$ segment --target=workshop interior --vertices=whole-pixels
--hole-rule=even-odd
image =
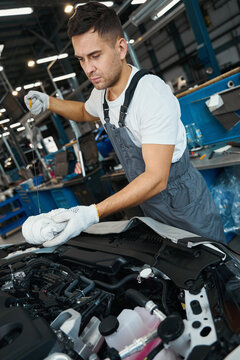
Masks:
[[[99,1],[114,9],[120,18],[128,46],[127,62],[141,69],[146,69],[164,80],[178,99],[191,163],[203,176],[220,213],[226,239],[225,244],[214,241],[146,217],[139,206],[115,212],[63,245],[49,248],[26,243],[21,232],[23,223],[30,217],[57,209],[98,203],[125,187],[129,182],[101,121],[76,123],[48,110],[33,116],[24,103],[24,96],[32,89],[66,100],[87,101],[93,87],[80,66],[67,33],[68,20],[76,8],[87,1],[43,0],[0,0],[0,7],[0,360],[120,360],[240,360],[240,13],[240,0],[129,0]]]

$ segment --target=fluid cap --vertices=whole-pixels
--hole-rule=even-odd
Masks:
[[[176,314],[172,314],[166,317],[166,319],[162,321],[158,328],[158,334],[161,339],[162,339],[163,343],[169,343],[169,342],[174,340],[181,336],[184,330],[184,324],[182,319],[180,315]]]
[[[117,318],[118,317],[112,316],[114,315],[109,315],[109,316],[102,320],[99,326],[99,331],[101,335],[106,336],[113,334],[118,328],[119,326],[119,322]]]

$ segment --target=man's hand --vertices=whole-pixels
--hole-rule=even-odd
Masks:
[[[26,96],[25,94],[24,100],[26,105],[28,109],[32,114],[37,115],[46,110],[49,108],[49,96],[46,94],[41,92],[30,90]]]
[[[58,224],[61,224],[67,222],[65,229],[57,236],[50,240],[43,243],[43,246],[47,247],[59,245],[64,243],[70,239],[78,235],[85,230],[91,225],[99,222],[99,218],[97,209],[95,205],[89,206],[78,206],[68,209],[67,209],[59,214],[51,216],[51,219]]]
[[[67,222],[59,223],[55,223],[51,218],[51,216],[58,214],[65,211],[65,209],[56,209],[49,212],[34,216],[30,216],[23,224],[22,228],[22,232],[23,236],[28,243],[39,245],[54,238],[57,235],[65,228]]]

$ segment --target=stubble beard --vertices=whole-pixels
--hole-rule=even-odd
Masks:
[[[113,87],[119,80],[121,75],[122,70],[122,66],[119,64],[117,67],[116,65],[114,71],[111,72],[107,78],[102,77],[102,78],[104,81],[104,83],[102,84],[93,84],[94,86],[97,90],[101,90]]]

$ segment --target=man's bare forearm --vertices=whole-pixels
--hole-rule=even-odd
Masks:
[[[104,200],[96,205],[99,213],[99,217],[102,218],[111,214],[115,212],[120,211],[126,208],[136,206],[147,200],[158,193],[162,191],[166,188],[167,184],[167,179],[158,180],[154,180],[152,174],[143,173],[135,179],[124,188],[118,192]]]
[[[66,100],[62,100],[54,97],[49,97],[49,110],[50,110],[68,119],[73,120],[77,122],[92,121],[94,121],[94,118],[89,115],[85,110],[84,103],[79,101]]]

